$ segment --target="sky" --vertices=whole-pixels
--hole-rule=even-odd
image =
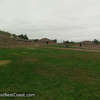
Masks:
[[[43,38],[47,37],[48,38],[52,39],[56,39],[60,41],[64,40],[77,41],[89,40],[98,39],[100,40],[100,0],[0,0],[0,30],[8,31],[9,32],[19,34],[27,34],[30,39]]]

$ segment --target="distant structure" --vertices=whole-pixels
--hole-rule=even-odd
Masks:
[[[90,45],[94,43],[91,41],[83,41],[82,44],[86,45]]]
[[[39,43],[46,44],[56,44],[58,42],[55,40],[51,40],[47,38],[43,38],[39,40]]]
[[[80,47],[82,47],[82,43],[80,43]]]

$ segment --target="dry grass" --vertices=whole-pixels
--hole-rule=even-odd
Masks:
[[[22,57],[22,61],[21,59],[22,63],[26,63],[24,62],[29,63],[33,63],[38,62],[38,59],[37,59],[33,57]]]
[[[93,84],[97,84],[95,83],[99,80],[96,78],[98,76],[94,77],[93,76],[92,74],[94,74],[87,71],[88,70],[75,69],[70,71],[69,72],[68,77],[72,80],[79,82],[81,82],[85,84],[91,84],[89,85]]]
[[[12,62],[10,61],[12,60],[0,60],[0,67],[2,65],[6,65]]]

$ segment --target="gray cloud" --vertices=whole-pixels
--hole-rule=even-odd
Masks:
[[[0,28],[4,30],[8,30],[9,31],[17,34],[22,33],[27,33],[30,38],[40,38],[45,37],[52,38],[50,39],[56,38],[60,40],[73,40],[77,41],[91,39],[89,40],[96,38],[100,40],[100,27],[99,29],[100,23],[100,0],[57,0],[0,0]]]

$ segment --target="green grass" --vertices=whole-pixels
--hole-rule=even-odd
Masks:
[[[0,92],[9,92],[7,93],[16,92],[32,92],[36,94],[37,95],[32,98],[0,98],[0,100],[100,100],[100,53],[85,52],[68,50],[60,50],[52,49],[48,48],[48,49],[39,48],[35,48],[25,49],[21,48],[15,49],[17,48],[13,49],[0,49],[0,61],[3,60],[11,60],[11,63],[6,65],[1,65],[0,68]]]

